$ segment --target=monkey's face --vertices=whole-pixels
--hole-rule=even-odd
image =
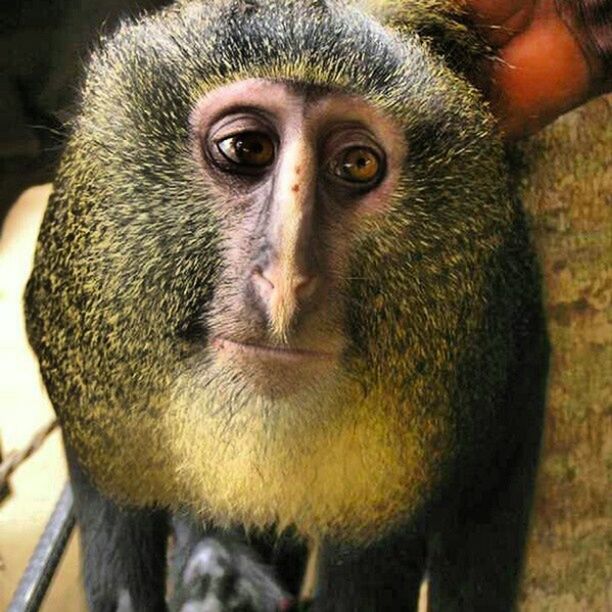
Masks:
[[[94,59],[83,95],[83,104],[56,183],[56,192],[43,226],[37,264],[28,289],[29,330],[49,392],[61,418],[67,438],[97,483],[111,494],[134,503],[186,504],[215,516],[257,523],[295,523],[308,531],[371,532],[381,520],[386,525],[436,492],[460,450],[492,422],[496,395],[505,381],[513,301],[498,299],[516,280],[512,232],[515,210],[508,196],[501,150],[479,95],[414,36],[400,34],[344,3],[263,0],[259,2],[190,2],[121,30]]]
[[[384,215],[391,208],[391,194],[396,190],[406,146],[398,125],[363,99],[333,90],[253,78],[221,87],[201,99],[192,113],[193,151],[211,195],[211,205],[220,224],[222,264],[206,319],[209,367],[224,380],[243,387],[245,393],[277,398],[304,388],[319,388],[341,377],[343,359],[350,340],[346,333],[347,285],[358,280],[348,278],[350,245],[368,215]]]

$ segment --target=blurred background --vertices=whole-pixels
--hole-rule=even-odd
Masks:
[[[133,18],[142,13],[169,4],[166,0],[1,0],[0,5],[0,404],[0,440],[4,454],[25,447],[34,434],[54,418],[40,379],[36,362],[25,337],[21,298],[31,264],[37,232],[51,187],[52,180],[87,59],[100,36],[112,31],[120,20]],[[10,479],[10,494],[0,505],[0,610],[5,610],[32,551],[51,513],[67,477],[61,446],[60,432],[56,429],[36,453],[19,468]],[[78,548],[75,534],[43,607],[46,611],[69,612],[85,610],[78,575]]]
[[[26,187],[51,182],[65,133],[65,126],[73,109],[78,88],[88,57],[100,38],[114,29],[119,21],[132,18],[170,3],[169,0],[1,0],[0,5],[0,220]]]
[[[25,447],[35,432],[51,421],[54,415],[41,383],[35,358],[28,346],[25,334],[21,298],[32,258],[37,231],[51,187],[47,185],[31,188],[22,195],[11,210],[4,226],[0,246],[0,432],[2,437],[4,452]],[[10,493],[8,499],[0,503],[0,610],[6,609],[18,581],[51,513],[67,477],[59,430],[55,429],[35,454],[17,469],[10,481]],[[74,535],[66,556],[43,609],[50,611],[73,611],[85,610],[78,578],[77,547]]]

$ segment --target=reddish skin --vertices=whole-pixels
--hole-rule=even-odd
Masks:
[[[535,132],[562,114],[586,101],[593,93],[594,78],[591,72],[597,58],[587,58],[572,31],[559,15],[553,0],[466,0],[466,5],[476,25],[481,27],[486,38],[496,51],[497,59],[490,65],[492,85],[490,98],[503,130],[509,139],[515,139]]]

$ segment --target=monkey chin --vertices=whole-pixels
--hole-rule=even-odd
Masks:
[[[305,391],[312,391],[324,384],[327,388],[337,369],[340,358],[340,347],[330,345],[324,350],[316,350],[283,346],[272,346],[242,342],[218,336],[212,340],[211,345],[215,366],[226,371],[231,377],[237,379],[256,395],[269,400],[286,399]]]

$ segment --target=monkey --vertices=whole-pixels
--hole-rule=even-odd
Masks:
[[[82,540],[85,590],[91,611],[114,610],[126,592],[134,611],[166,611],[166,550],[172,517],[180,522],[175,551],[187,582],[199,572],[190,555],[199,549],[251,576],[266,594],[221,609],[271,610],[288,592],[296,596],[309,548],[314,611],[415,610],[423,576],[429,579],[429,610],[511,610],[516,595],[540,439],[547,352],[537,266],[503,146],[488,108],[471,80],[479,47],[442,0],[371,6],[333,0],[218,0],[182,2],[119,28],[93,56],[41,230],[25,298],[27,329],[49,395],[61,423]],[[176,610],[210,609],[201,596],[182,588],[179,577],[171,605]]]

